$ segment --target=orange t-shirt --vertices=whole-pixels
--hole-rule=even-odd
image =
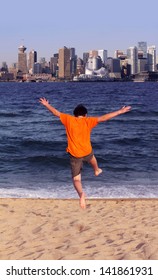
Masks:
[[[67,136],[68,143],[67,152],[69,152],[72,156],[77,157],[82,157],[87,155],[91,153],[92,149],[92,147],[90,139],[91,130],[98,124],[98,118],[96,117],[75,117],[67,114],[61,113],[60,114],[60,119],[62,123],[65,127]]]

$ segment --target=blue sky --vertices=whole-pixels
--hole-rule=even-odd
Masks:
[[[24,1],[18,0],[10,1],[2,1],[0,8],[0,67],[2,61],[6,61],[9,65],[13,62],[17,62],[18,48],[23,43],[27,48],[27,53],[33,49],[37,51],[39,59],[44,56],[48,62],[51,56],[64,46],[76,48],[76,54],[81,57],[83,52],[95,49],[108,49],[108,56],[112,56],[116,49],[120,49],[126,51],[128,47],[137,45],[137,41],[145,41],[150,45],[156,45],[158,54],[158,15],[157,17],[158,4],[157,0],[148,1],[138,0],[127,1],[123,0],[113,0],[109,1],[103,0],[94,1],[86,0],[81,0],[77,1],[71,0],[62,0],[58,1],[50,0],[41,1],[37,0],[30,0]]]

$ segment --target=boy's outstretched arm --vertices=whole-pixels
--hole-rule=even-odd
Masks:
[[[120,109],[116,111],[109,113],[106,114],[99,117],[98,118],[98,122],[102,122],[107,121],[117,116],[125,113],[131,110],[131,106],[125,106]]]
[[[39,101],[39,102],[45,106],[51,113],[58,117],[60,117],[60,112],[52,106],[49,104],[48,100],[44,98],[40,98]]]

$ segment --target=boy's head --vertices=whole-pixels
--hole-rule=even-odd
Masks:
[[[81,116],[85,116],[87,114],[87,110],[86,107],[85,107],[81,104],[80,104],[74,109],[74,113],[73,111],[75,117]]]

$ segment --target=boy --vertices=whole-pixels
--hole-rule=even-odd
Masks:
[[[87,109],[81,104],[77,106],[74,110],[74,116],[68,115],[70,114],[65,114],[60,112],[52,106],[49,103],[45,98],[40,98],[40,103],[44,105],[52,114],[59,118],[62,123],[65,127],[66,131],[68,144],[67,151],[70,156],[70,161],[72,176],[72,180],[75,188],[80,198],[80,207],[84,209],[86,208],[85,193],[83,192],[81,180],[81,171],[83,162],[87,162],[91,164],[93,168],[95,176],[97,176],[102,173],[102,169],[99,168],[97,161],[93,153],[90,137],[91,131],[98,123],[106,121],[119,115],[130,111],[131,107],[127,106],[122,107],[120,110],[103,115],[99,117],[87,117]]]

